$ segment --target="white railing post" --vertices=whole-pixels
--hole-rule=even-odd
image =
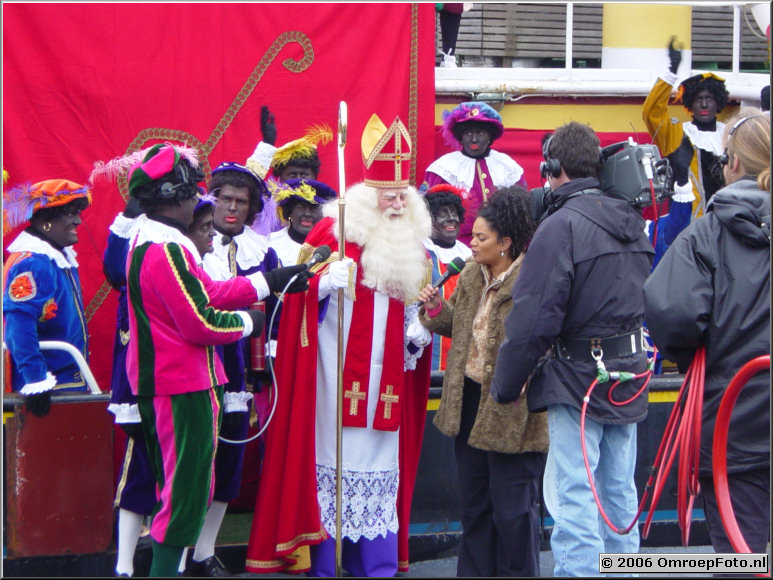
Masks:
[[[740,11],[743,7],[738,4],[733,4],[733,31],[732,54],[732,73],[737,75],[740,71],[740,42],[741,38],[740,27]]]
[[[566,35],[565,58],[566,62],[565,67],[568,70],[572,69],[573,27],[573,3],[569,2],[566,6]]]

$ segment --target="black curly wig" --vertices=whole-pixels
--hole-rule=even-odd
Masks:
[[[447,191],[438,191],[440,192],[426,193],[423,197],[431,216],[435,215],[441,207],[449,206],[456,210],[459,217],[460,223],[464,222],[465,211],[461,197],[454,193]]]
[[[256,180],[242,172],[234,170],[226,170],[213,173],[209,186],[209,191],[213,193],[216,197],[219,197],[219,189],[225,185],[229,185],[235,188],[247,188],[249,193],[249,209],[246,217],[245,224],[250,227],[254,222],[256,215],[263,210],[263,198],[264,190],[258,187]]]
[[[319,157],[316,151],[309,157],[297,156],[292,158],[285,163],[278,163],[272,167],[275,175],[278,175],[288,167],[293,166],[303,169],[309,169],[316,180],[321,164]]]
[[[683,105],[689,110],[691,110],[695,98],[699,92],[705,89],[711,93],[717,104],[717,114],[727,105],[729,98],[729,93],[726,88],[725,83],[714,78],[710,77],[696,82],[685,83],[682,98]]]
[[[132,192],[132,196],[136,198],[144,211],[152,214],[154,208],[165,205],[177,205],[186,200],[196,197],[199,193],[198,183],[204,179],[204,174],[200,169],[192,166],[187,159],[182,158],[178,164],[169,172],[157,179],[138,187]]]
[[[523,188],[516,186],[510,186],[496,191],[481,209],[478,214],[478,218],[483,218],[497,234],[499,239],[510,237],[512,242],[511,249],[511,256],[514,260],[527,248],[536,228],[536,224],[532,216],[530,194]]]
[[[74,211],[83,211],[89,206],[89,202],[86,198],[80,197],[72,200],[64,205],[41,209],[35,212],[30,219],[30,223],[36,223],[53,222],[64,215]]]

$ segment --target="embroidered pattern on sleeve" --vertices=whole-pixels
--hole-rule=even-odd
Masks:
[[[31,272],[27,271],[17,275],[9,285],[9,297],[15,302],[22,302],[27,301],[35,297],[37,292],[36,282]]]

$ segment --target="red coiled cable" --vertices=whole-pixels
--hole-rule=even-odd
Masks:
[[[729,384],[722,398],[718,411],[715,426],[712,450],[713,454],[712,467],[716,496],[721,519],[726,532],[733,547],[737,553],[751,553],[737,523],[730,498],[727,473],[727,442],[732,411],[734,407],[741,390],[752,376],[762,371],[770,369],[770,355],[763,355],[750,360],[738,371]],[[764,574],[755,574],[760,577],[768,577]]]

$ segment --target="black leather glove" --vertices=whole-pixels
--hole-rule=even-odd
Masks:
[[[118,425],[125,433],[129,437],[135,439],[140,439],[143,433],[141,423],[132,422],[130,423],[118,423]]]
[[[675,151],[668,155],[669,161],[673,169],[674,175],[674,183],[680,185],[685,185],[688,181],[689,168],[693,157],[693,148],[689,140],[685,137],[680,145]]]
[[[226,438],[230,438],[229,435],[233,436],[234,435],[240,434],[240,428],[244,420],[247,413],[242,411],[237,411],[235,412],[223,413],[220,431]]]
[[[253,325],[253,329],[249,336],[255,338],[259,337],[263,333],[265,325],[265,313],[259,310],[249,310],[247,311],[252,321]]]
[[[39,417],[42,417],[48,414],[50,410],[50,403],[52,391],[48,390],[43,392],[25,396],[25,404],[27,411]]]
[[[274,145],[276,141],[277,133],[273,114],[269,111],[268,107],[264,105],[261,109],[261,126],[262,140],[270,145]]]
[[[135,197],[130,197],[122,213],[124,217],[129,218],[134,218],[144,213],[140,206],[139,202]]]
[[[682,51],[676,48],[675,44],[676,36],[672,36],[670,40],[668,49],[669,53],[669,58],[670,62],[669,69],[675,75],[681,62],[682,58]]]
[[[303,292],[309,288],[308,279],[314,275],[309,272],[306,263],[279,268],[263,274],[271,292],[281,292],[290,279],[297,273],[299,274],[298,278],[293,282],[287,290],[287,293],[292,293]]]

